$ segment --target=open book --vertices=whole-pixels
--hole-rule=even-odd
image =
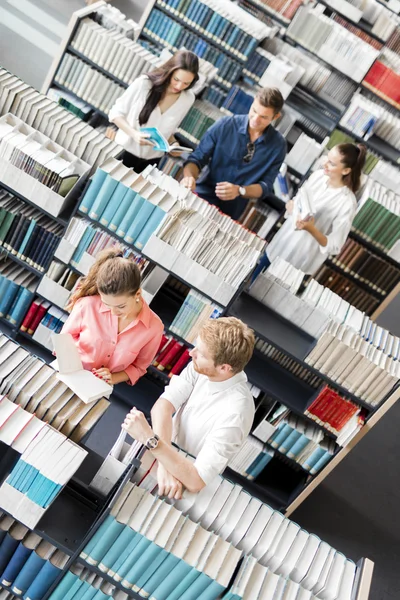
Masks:
[[[145,127],[140,129],[141,133],[150,134],[149,141],[154,144],[154,149],[159,151],[166,152],[176,151],[183,152],[190,152],[194,151],[190,148],[178,145],[170,145],[168,141],[156,127]]]

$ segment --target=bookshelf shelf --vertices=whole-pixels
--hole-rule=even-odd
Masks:
[[[62,307],[52,300],[35,291],[35,295],[47,302],[49,302],[67,314],[68,314],[68,311],[66,311],[65,307]]]
[[[316,100],[309,97],[307,99],[307,92],[294,88],[293,88],[292,92],[286,100],[287,104],[299,112],[304,116],[324,129],[330,134],[334,129],[341,114],[330,112],[321,102],[319,108],[319,109],[315,106]]]
[[[34,274],[38,277],[42,277],[43,273],[30,265],[27,262],[20,259],[16,256],[6,249],[2,247],[0,247],[0,255],[3,254],[7,256],[9,258],[14,262],[25,268],[27,270]]]
[[[92,565],[80,557],[77,557],[76,563],[77,562],[85,567],[89,570],[95,573],[103,578],[104,580],[113,585],[118,589],[126,593],[128,597],[132,598],[136,600],[142,600],[142,597],[131,589],[126,588],[119,582],[114,579],[106,573],[97,568],[96,566]]]
[[[70,216],[64,216],[56,217],[45,210],[41,207],[36,204],[32,201],[0,181],[0,188],[1,188],[12,194],[21,200],[25,203],[37,209],[42,213],[54,221],[65,227],[67,226]]]
[[[324,264],[328,266],[341,275],[377,299],[382,301],[387,294],[379,292],[380,291],[374,290],[371,286],[364,282],[360,280],[349,272],[344,271],[340,266],[331,259],[327,259],[327,260]]]
[[[374,253],[378,256],[386,261],[393,266],[400,268],[400,263],[395,260],[391,257],[387,255],[384,251],[380,249],[372,242],[367,241],[360,235],[354,231],[350,231],[350,237],[364,246],[369,250]]]
[[[317,0],[318,3],[324,6],[330,10],[330,14],[335,13],[341,16],[347,21],[359,29],[367,34],[372,38],[381,44],[385,44],[387,40],[386,41],[381,38],[377,35],[372,32],[372,27],[369,23],[362,19],[359,21],[352,20],[350,17],[336,8],[332,7],[327,1],[323,0]]]
[[[247,5],[254,7],[273,19],[282,26],[286,27],[290,24],[290,20],[286,18],[282,15],[275,11],[270,7],[264,3],[257,0],[240,0],[239,5],[244,7]]]
[[[375,135],[373,135],[367,140],[362,137],[357,135],[350,130],[343,126],[338,123],[337,128],[346,134],[359,142],[365,144],[368,148],[384,158],[396,166],[400,166],[400,151],[396,149],[390,145],[385,141]]]
[[[129,88],[129,83],[126,82],[120,79],[116,76],[102,67],[80,52],[73,47],[74,46],[69,45],[66,50],[69,54],[73,54],[97,70],[110,79],[111,79],[121,86],[125,88]]]
[[[60,84],[54,80],[52,83],[52,87],[55,87],[73,96],[77,99],[83,102],[89,106],[94,111],[108,121],[108,115],[104,112],[101,110],[80,97],[75,93],[68,88]]]

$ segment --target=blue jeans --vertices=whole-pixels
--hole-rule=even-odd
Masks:
[[[259,263],[253,273],[250,284],[252,284],[254,281],[262,271],[270,266],[271,262],[268,258],[267,254],[265,252],[264,254],[261,258]]]

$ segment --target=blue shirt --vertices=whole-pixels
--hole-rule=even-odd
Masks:
[[[198,179],[196,190],[199,196],[216,205],[224,212],[237,219],[249,200],[240,196],[231,201],[220,201],[215,194],[216,183],[227,182],[242,186],[257,184],[261,185],[263,192],[262,199],[273,191],[273,184],[286,154],[286,142],[282,135],[270,125],[266,129],[262,135],[255,141],[255,153],[250,162],[246,163],[243,159],[248,153],[247,144],[251,141],[248,132],[248,115],[237,115],[230,117],[225,117],[216,122],[204,135],[198,147],[190,156],[186,163],[194,163],[201,169],[208,164],[208,171]]]

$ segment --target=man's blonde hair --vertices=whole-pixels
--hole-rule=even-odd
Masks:
[[[240,320],[234,317],[224,317],[217,319],[208,319],[199,332],[200,339],[207,345],[216,366],[220,366],[224,364],[230,365],[235,374],[243,370],[249,361],[253,353],[255,341],[254,332],[244,323]]]

